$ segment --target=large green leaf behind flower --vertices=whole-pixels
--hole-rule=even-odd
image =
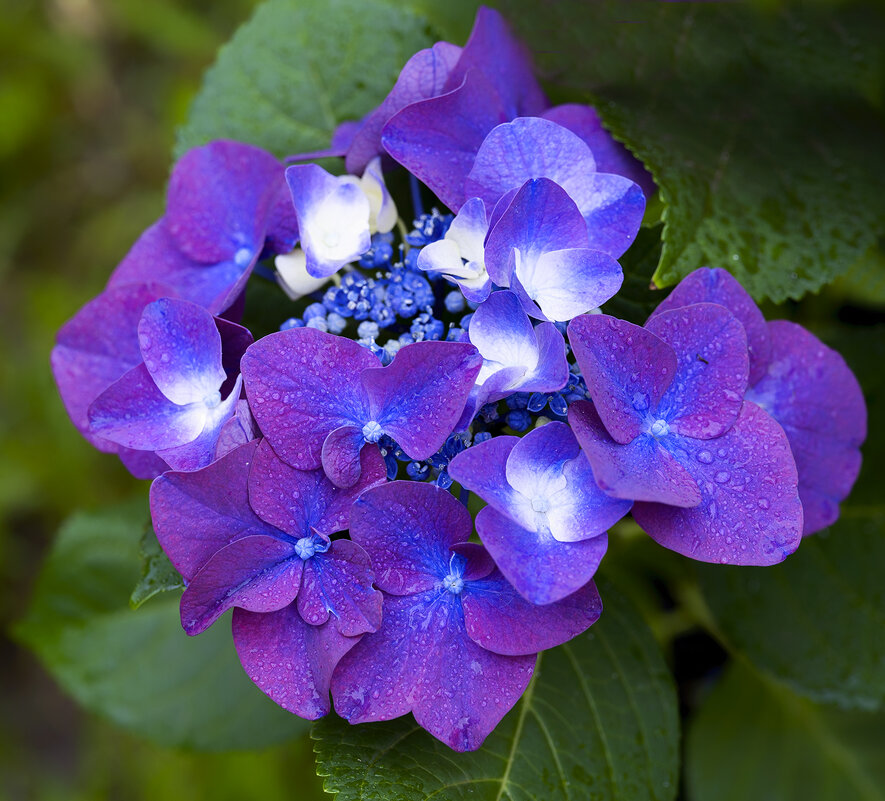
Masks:
[[[146,506],[144,498],[135,506],[92,515],[77,514],[63,526],[39,576],[29,612],[14,633],[35,652],[52,675],[79,703],[128,729],[161,744],[205,750],[252,749],[289,739],[306,731],[307,723],[277,707],[251,683],[237,660],[227,617],[196,638],[188,638],[180,627],[177,593],[168,593],[133,612],[129,605],[130,594],[139,576],[139,543]]]
[[[339,801],[422,801],[433,798],[454,801],[668,801],[676,796],[679,731],[673,682],[655,640],[634,608],[612,585],[599,585],[605,608],[601,620],[584,635],[541,655],[535,680],[518,703],[475,753],[455,753],[418,727],[410,716],[386,723],[352,726],[333,716],[319,722],[315,727],[318,774],[325,776],[325,790],[337,793]]]

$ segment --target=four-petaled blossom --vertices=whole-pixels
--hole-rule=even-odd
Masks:
[[[363,638],[340,662],[331,682],[336,712],[352,723],[395,718],[412,711],[418,724],[455,750],[475,750],[525,690],[533,671],[538,651],[560,644],[587,629],[599,616],[602,605],[592,582],[560,602],[539,607],[522,599],[497,569],[483,547],[467,542],[473,528],[470,514],[450,493],[429,484],[392,482],[365,492],[355,503],[351,516],[351,538],[368,552],[374,566],[376,586],[384,593],[384,611],[380,630]]]
[[[722,269],[701,268],[687,276],[651,316],[694,303],[709,302],[724,305],[742,322],[747,335],[750,360],[750,378],[746,398],[758,404],[782,426],[788,438],[798,471],[799,493],[804,513],[804,534],[813,533],[833,523],[839,515],[839,504],[849,493],[860,470],[861,458],[859,447],[866,437],[866,408],[860,386],[842,357],[801,326],[787,321],[766,322],[756,304],[734,277]]]
[[[233,608],[233,636],[240,659],[251,679],[280,706],[312,720],[328,713],[330,677],[340,658],[357,643],[362,634],[377,630],[381,622],[381,593],[374,589],[370,559],[359,545],[349,540],[330,541],[329,535],[347,527],[350,505],[361,492],[386,480],[381,455],[366,450],[360,483],[345,491],[333,486],[320,471],[297,471],[280,460],[265,440],[240,446],[206,468],[190,473],[168,472],[154,482],[151,491],[152,520],[161,545],[188,584],[181,600],[181,622],[188,635],[200,634],[229,608]]]
[[[563,388],[569,380],[569,370],[564,339],[554,325],[548,322],[533,326],[516,295],[508,291],[496,291],[477,307],[470,322],[469,339],[484,359],[461,421],[456,428],[460,430],[466,427],[481,405],[502,399],[515,392],[554,392]]]
[[[153,451],[173,469],[190,470],[206,466],[213,460],[221,428],[235,413],[242,385],[238,370],[239,358],[253,339],[247,330],[226,320],[215,318],[203,308],[187,301],[162,298],[148,305],[143,312],[137,328],[141,362],[125,373],[93,400],[88,412],[90,431],[121,446],[141,451]]]
[[[313,469],[322,466],[333,483],[346,488],[356,482],[360,474],[360,452],[366,444],[375,444],[385,434],[396,440],[407,455],[416,460],[426,459],[442,447],[460,417],[483,360],[469,343],[426,341],[403,346],[389,365],[382,368],[377,357],[353,340],[302,327],[264,337],[248,349],[242,363],[247,396],[260,429],[283,459],[299,469]]]
[[[635,500],[632,516],[659,544],[702,561],[765,565],[779,562],[797,548],[802,532],[802,508],[798,497],[796,468],[783,429],[759,407],[744,399],[748,373],[747,337],[740,322],[721,305],[701,303],[662,313],[643,328],[605,315],[582,316],[569,324],[569,338],[594,403],[578,402],[569,409],[569,422],[588,457],[599,486],[616,497]]]
[[[572,432],[565,423],[551,422],[522,437],[499,436],[473,446],[457,455],[448,466],[453,479],[489,502],[476,516],[476,527],[482,541],[502,573],[525,598],[534,604],[548,604],[575,593],[592,578],[607,548],[606,530],[629,511],[632,502],[609,497],[597,487],[589,464]]]
[[[616,294],[623,281],[622,269],[612,256],[593,247],[584,218],[577,206],[561,186],[544,177],[526,181],[507,204],[506,198],[500,202],[506,208],[489,233],[485,249],[485,259],[490,278],[499,286],[513,288],[528,314],[538,319],[563,322],[596,308]]]
[[[474,198],[466,202],[452,222],[444,237],[422,248],[417,260],[418,269],[438,274],[458,285],[466,299],[477,303],[484,301],[490,294],[492,286],[485,264],[484,245],[488,229],[488,223],[485,204],[480,198]]]

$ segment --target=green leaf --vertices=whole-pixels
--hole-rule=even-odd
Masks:
[[[96,515],[76,514],[63,527],[39,575],[28,615],[15,627],[15,634],[36,653],[57,682],[84,706],[141,735],[162,744],[209,750],[259,748],[306,732],[307,723],[281,710],[251,683],[238,662],[228,625],[223,620],[193,639],[184,634],[179,621],[177,597],[154,601],[133,612],[128,603],[132,586],[138,578],[138,543],[146,507],[142,498],[137,505]]]
[[[601,620],[588,633],[540,656],[536,676],[526,693],[476,753],[456,754],[417,726],[411,716],[389,722],[352,726],[334,716],[318,722],[313,731],[319,776],[324,776],[326,792],[338,793],[340,801],[414,801],[431,798],[480,801],[557,801],[567,799],[586,801],[672,799],[676,794],[679,735],[674,686],[656,642],[633,607],[609,584],[599,587],[606,607]]]
[[[837,9],[802,7],[763,12],[749,3],[586,2],[575,0],[541,4],[527,0],[510,0],[499,3],[536,55],[537,65],[561,98],[580,96],[593,103],[616,138],[625,142],[653,173],[665,205],[664,249],[654,279],[659,286],[671,285],[699,266],[727,267],[757,299],[769,298],[778,302],[816,290],[854,265],[885,230],[885,198],[880,185],[885,168],[885,129],[880,111],[883,8],[847,3]]]
[[[885,762],[881,757],[885,747],[885,717],[880,713],[850,712],[819,706],[737,664],[730,668],[713,689],[690,728],[687,737],[686,770],[689,795],[693,801],[883,801],[885,797]]]
[[[877,708],[885,699],[885,585],[882,580],[882,566],[885,562],[885,517],[878,512],[854,511],[849,507],[830,530],[805,538],[797,551],[781,564],[766,568],[698,565],[698,573],[702,589],[715,621],[726,641],[757,666],[811,699],[853,707]]]
[[[256,144],[280,156],[327,148],[333,131],[341,121],[359,119],[386,97],[408,57],[431,43],[423,17],[399,5],[381,0],[270,0],[258,7],[252,19],[240,28],[228,44],[222,48],[192,106],[187,123],[179,130],[175,151],[176,158],[190,148],[218,138],[229,138]]]
[[[160,545],[152,526],[147,524],[141,538],[139,549],[143,565],[141,578],[133,590],[130,597],[130,604],[135,610],[151,598],[164,592],[181,590],[185,587],[181,576],[174,567]]]

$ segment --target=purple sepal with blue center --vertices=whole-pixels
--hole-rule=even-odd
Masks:
[[[631,501],[611,498],[596,486],[590,465],[570,429],[564,423],[552,422],[532,431],[522,438],[501,436],[484,441],[460,453],[450,462],[449,472],[453,479],[486,500],[489,505],[477,514],[476,527],[481,539],[502,572],[522,596],[534,604],[548,604],[562,599],[577,591],[591,580],[607,548],[606,530],[630,511]]]
[[[525,690],[532,675],[537,651],[573,638],[597,620],[602,607],[593,587],[582,588],[581,595],[562,603],[542,607],[527,603],[514,591],[481,546],[465,542],[472,533],[472,520],[466,509],[449,493],[426,483],[394,482],[366,491],[354,505],[351,517],[351,537],[368,552],[376,569],[376,585],[385,593],[383,622],[379,631],[366,636],[341,660],[331,682],[336,712],[352,723],[395,718],[412,711],[418,724],[457,751],[475,750]]]
[[[797,547],[802,530],[802,510],[798,495],[795,465],[782,429],[757,407],[743,401],[749,366],[746,335],[740,322],[722,306],[702,302],[660,314],[644,328],[604,315],[583,316],[569,324],[569,338],[594,403],[576,402],[569,410],[569,421],[590,462],[598,484],[613,496],[634,500],[633,517],[659,544],[702,561],[765,565],[779,562]]]
[[[741,321],[747,334],[750,362],[750,385],[745,397],[760,406],[782,426],[788,438],[798,471],[800,496],[804,512],[804,534],[811,534],[833,523],[839,516],[839,503],[848,496],[860,470],[861,461],[860,446],[866,438],[867,413],[860,385],[842,357],[801,326],[787,321],[766,322],[754,301],[731,274],[720,268],[701,268],[684,278],[652,315],[652,319],[666,311],[699,302],[718,303],[727,308]]]
[[[541,177],[524,182],[489,232],[485,250],[485,261],[489,276],[496,285],[514,288],[529,315],[542,320],[566,321],[597,307],[615,295],[622,284],[623,274],[619,264],[613,257],[592,247],[585,220],[574,201],[561,186],[547,178]]]
[[[495,127],[482,143],[464,186],[466,197],[479,196],[490,209],[510,191],[517,189],[530,179],[547,178],[561,186],[576,204],[585,221],[589,238],[588,247],[617,258],[629,247],[638,232],[645,209],[645,196],[639,186],[623,176],[598,172],[596,162],[590,149],[577,135],[557,123],[542,118],[522,117]]]
[[[376,356],[354,341],[305,327],[272,334],[255,343],[243,357],[243,372],[248,397],[258,425],[282,458],[298,469],[313,469],[322,466],[331,480],[339,486],[351,486],[359,477],[359,452],[368,444],[376,444],[384,433],[394,438],[411,459],[424,460],[439,450],[459,420],[482,362],[475,348],[467,343],[426,341],[407,345],[399,350],[391,364],[382,368]]]
[[[242,293],[254,265],[264,252],[285,253],[292,249],[298,237],[298,226],[285,183],[283,165],[271,154],[259,148],[239,142],[219,140],[189,151],[177,162],[170,179],[165,216],[144,233],[111,277],[110,286],[159,280],[174,288],[176,296],[198,303],[216,314],[228,309]]]
[[[172,469],[191,470],[206,466],[213,459],[221,428],[235,412],[243,381],[237,377],[231,382],[222,360],[222,336],[215,318],[203,308],[188,301],[162,298],[145,307],[138,325],[138,342],[142,362],[125,373],[94,400],[88,409],[90,430],[95,434],[127,448],[156,452]],[[219,321],[237,352],[226,355],[235,365],[252,339],[247,330],[227,321]]]
[[[329,712],[329,681],[337,660],[366,632],[376,630],[381,624],[381,594],[371,586],[374,578],[368,554],[352,541],[330,541],[329,534],[346,527],[350,505],[361,492],[386,480],[382,459],[370,450],[364,453],[361,483],[345,491],[333,486],[320,471],[298,471],[281,461],[266,441],[254,442],[238,447],[208,467],[194,472],[168,472],[154,482],[151,491],[151,512],[159,542],[188,584],[181,601],[182,626],[190,636],[202,632],[228,609],[234,607],[234,640],[243,666],[254,682],[281,706],[311,720]]]

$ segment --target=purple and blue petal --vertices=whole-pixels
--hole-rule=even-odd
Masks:
[[[362,370],[379,365],[378,359],[367,349],[352,340],[305,327],[272,334],[261,339],[248,349],[242,359],[242,369],[248,399],[257,423],[279,456],[295,468],[308,470],[320,467],[323,443],[330,432],[342,426],[365,423],[368,412],[368,399],[360,381]]]
[[[780,562],[795,550],[800,541],[803,527],[803,509],[798,495],[796,466],[784,430],[767,414],[752,402],[745,402],[737,420],[730,430],[716,439],[701,440],[673,435],[667,447],[697,481],[702,497],[701,503],[693,508],[681,508],[654,503],[637,502],[633,508],[634,519],[652,538],[665,547],[700,561],[749,565],[768,565]]]
[[[616,442],[626,444],[638,436],[676,374],[678,363],[674,349],[653,333],[631,323],[606,315],[583,315],[573,320],[568,327],[569,341],[599,416]]]
[[[331,706],[329,695],[332,675],[341,658],[359,641],[359,637],[347,637],[339,633],[332,620],[321,626],[312,626],[302,619],[294,603],[279,611],[261,614],[238,609],[234,610],[232,627],[234,641],[242,666],[253,682],[267,695],[281,707],[305,719],[315,720],[329,713]]]

